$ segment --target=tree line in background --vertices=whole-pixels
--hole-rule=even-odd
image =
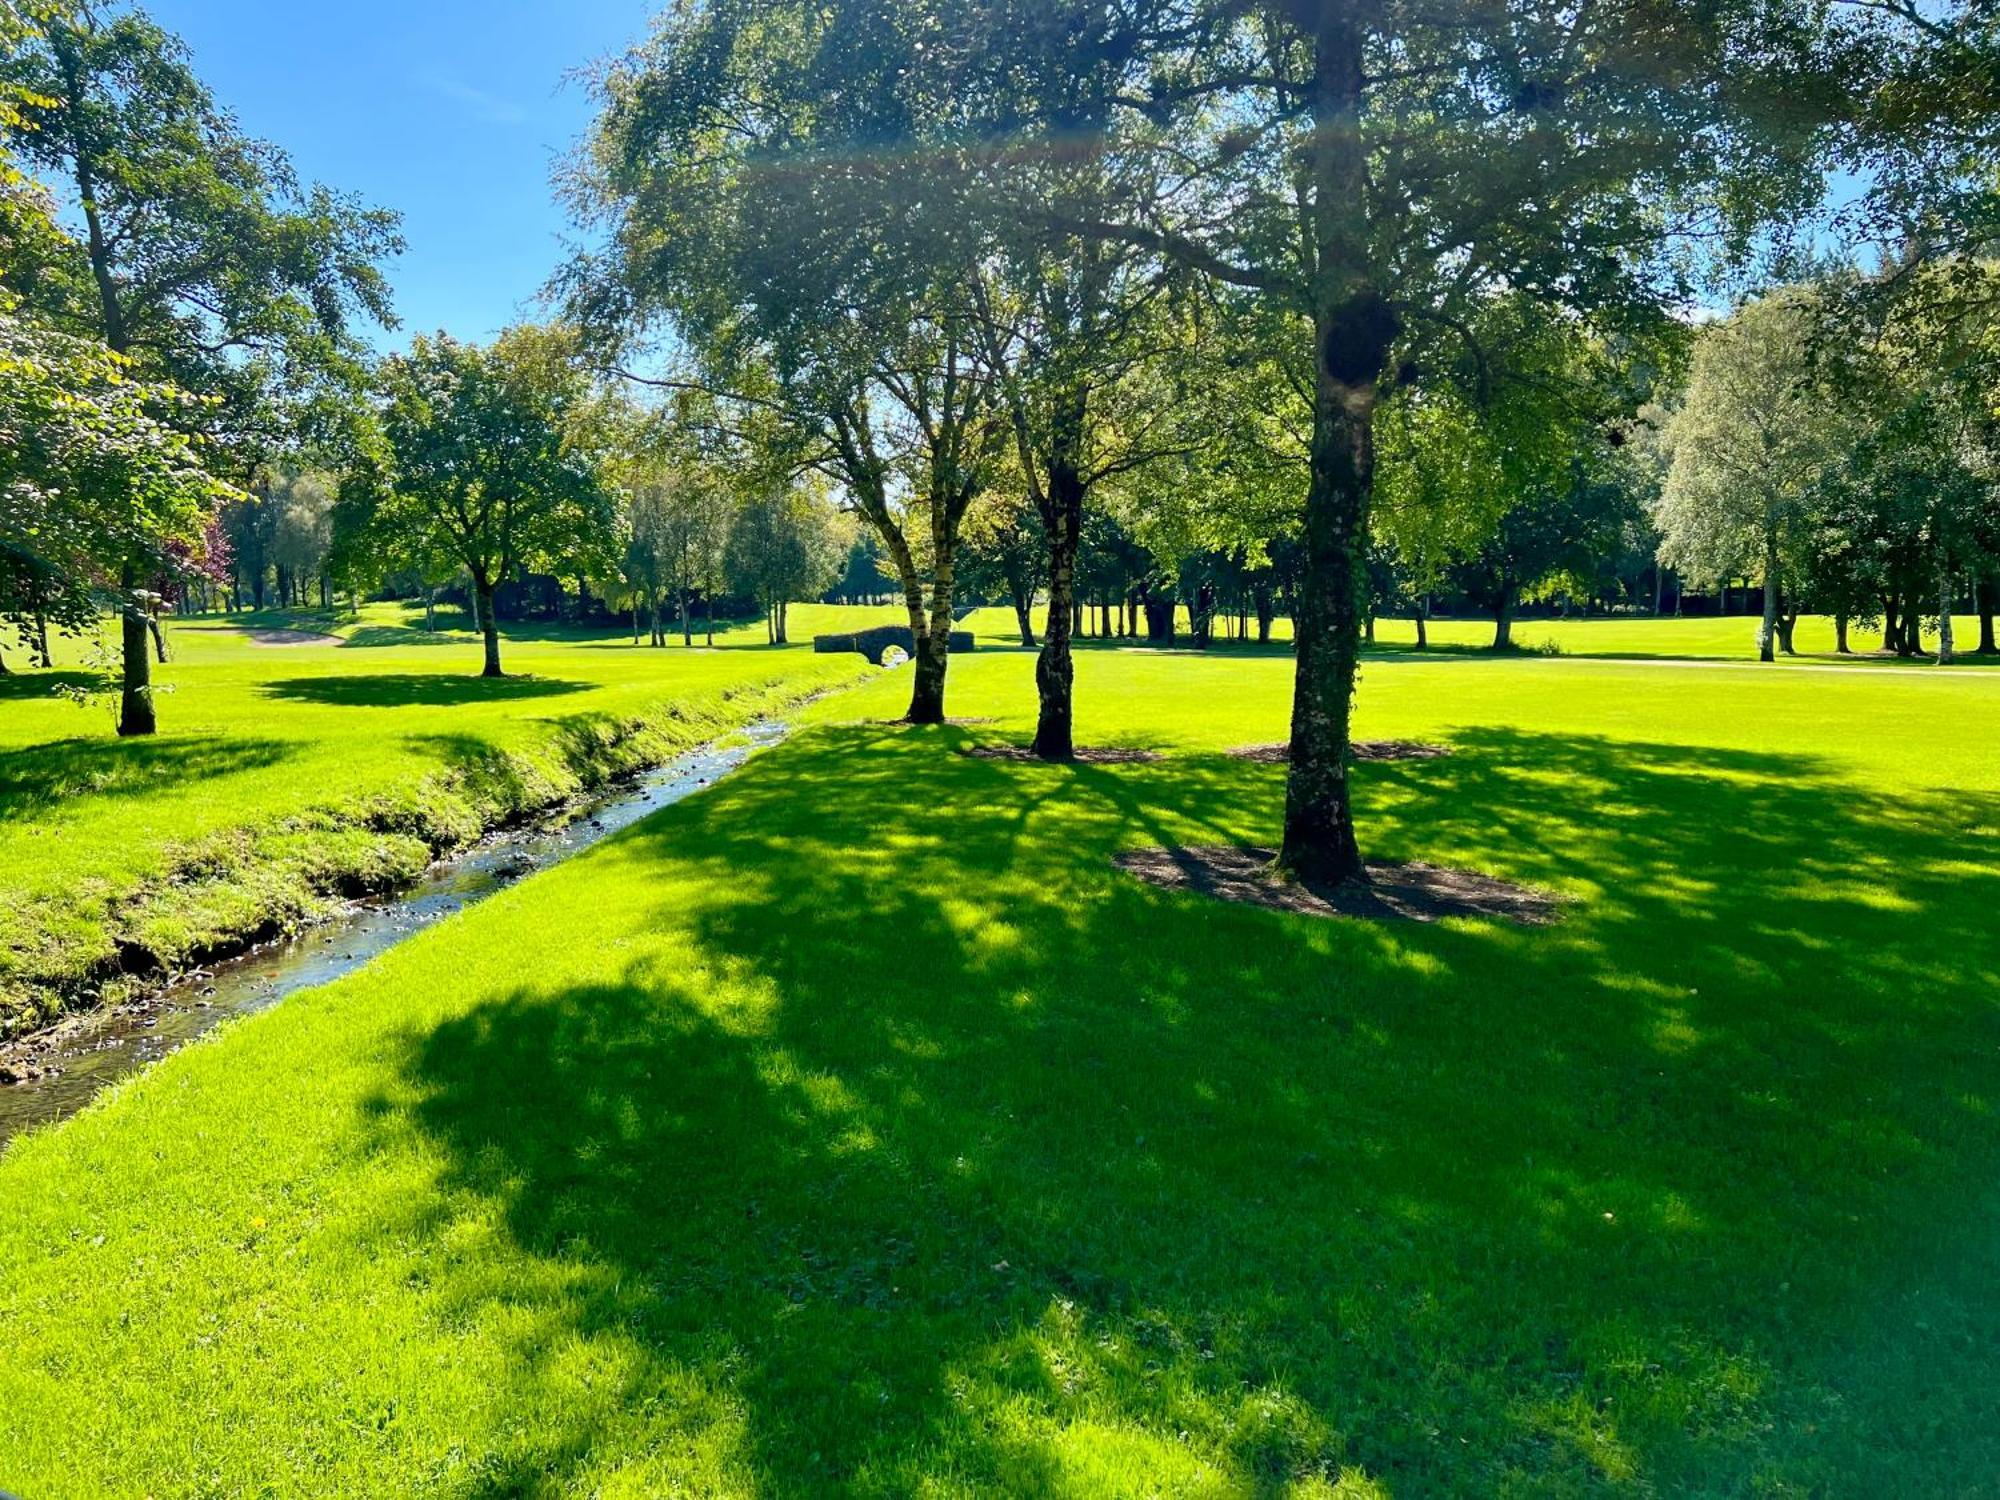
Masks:
[[[297,178],[206,94],[178,42],[125,6],[5,10],[1,416],[0,607],[32,644],[113,611],[124,619],[122,732],[150,730],[149,621],[171,601],[292,606],[367,591],[466,598],[498,675],[501,612],[531,591],[623,612],[658,646],[739,595],[784,642],[788,601],[819,596],[896,601],[915,640],[909,719],[944,718],[951,621],[972,600],[1006,600],[1037,656],[1038,754],[1073,755],[1077,634],[1265,638],[1288,616],[1298,668],[1282,866],[1317,881],[1364,877],[1346,786],[1356,664],[1378,614],[1484,609],[1503,648],[1524,606],[1684,608],[1684,590],[1761,593],[1760,654],[1786,652],[1802,611],[1883,628],[1890,650],[1953,655],[1952,611],[1974,607],[1989,650],[2000,560],[1995,134],[2000,114],[2000,28],[1986,6],[1894,0],[1775,7],[1752,0],[1120,0],[699,1],[675,6],[593,78],[600,115],[559,183],[592,245],[555,274],[550,319],[477,347],[437,334],[373,359],[353,329],[391,318],[380,263],[398,248],[394,218]]]

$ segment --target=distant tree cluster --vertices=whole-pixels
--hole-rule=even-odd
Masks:
[[[1995,582],[2000,564],[2000,271],[1988,271],[1973,303],[1925,296],[1932,271],[1897,269],[1914,277],[1913,293],[1887,303],[1842,276],[1777,291],[1702,332],[1684,393],[1663,427],[1667,474],[1655,508],[1663,559],[1696,579],[1758,578],[1763,594],[1762,660],[1793,651],[1793,626],[1803,610],[1832,615],[1843,654],[1854,623],[1880,624],[1890,651],[1918,655],[1928,628],[1942,662],[1957,652],[1952,615],[1971,603],[1981,617],[1981,651],[1994,651]]]

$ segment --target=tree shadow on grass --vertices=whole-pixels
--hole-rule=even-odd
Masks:
[[[73,797],[137,797],[275,764],[297,752],[295,745],[287,741],[251,738],[212,739],[154,738],[120,740],[74,738],[0,752],[0,818],[23,819],[38,815],[54,804]]]
[[[2000,1160],[1998,798],[1873,797],[1799,759],[1487,730],[1460,733],[1452,759],[1359,771],[1373,855],[1470,865],[1579,896],[1563,926],[1529,933],[1476,922],[1417,928],[1291,918],[1148,889],[1111,871],[1109,854],[1130,843],[1269,839],[1284,773],[1215,757],[1048,775],[866,730],[817,732],[606,847],[601,878],[658,887],[638,918],[582,919],[547,940],[630,954],[575,986],[525,984],[412,1041],[376,1123],[446,1162],[432,1218],[380,1230],[436,1238],[439,1316],[476,1322],[493,1310],[490,1273],[454,1281],[445,1244],[497,1214],[516,1264],[507,1312],[530,1323],[506,1406],[542,1417],[463,1493],[663,1486],[695,1452],[761,1493],[1209,1489],[1271,1494],[1361,1471],[1392,1494],[1617,1490],[1937,1492],[2000,1466],[1994,1179]],[[605,1388],[573,1380],[580,1345],[619,1373]]]
[[[482,648],[474,626],[465,622],[446,624],[441,620],[439,630],[428,630],[421,626],[389,625],[364,625],[347,632],[344,649],[367,649],[385,647],[451,647],[476,657]]]
[[[15,671],[0,677],[0,702],[52,697],[65,689],[89,689],[98,687],[103,679],[87,671],[33,669],[26,671]]]
[[[404,623],[359,625],[347,633],[346,646],[361,649],[405,645],[454,647],[477,657],[481,644],[476,623],[464,609],[441,605],[436,612],[436,629],[426,629],[420,611],[411,613]],[[568,621],[544,620],[502,620],[501,634],[503,655],[510,645],[550,643],[577,646],[631,645],[629,625],[610,622],[581,625]],[[717,620],[718,631],[734,623]]]
[[[522,812],[535,811],[562,797],[566,789],[547,783],[539,757],[524,758],[475,733],[449,732],[406,735],[405,743],[421,751],[425,760],[441,763],[462,781],[474,783],[500,798],[503,807]],[[643,767],[615,749],[629,735],[629,726],[612,714],[586,711],[543,720],[550,756],[568,769],[583,788],[597,787],[618,776]],[[679,710],[669,707],[668,716],[677,716]]]
[[[454,706],[492,702],[508,702],[572,694],[590,690],[591,684],[558,679],[518,676],[496,678],[442,673],[371,673],[287,678],[271,682],[260,689],[266,697],[344,707]]]

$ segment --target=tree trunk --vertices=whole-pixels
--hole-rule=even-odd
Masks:
[[[1370,598],[1366,553],[1374,467],[1373,425],[1380,378],[1400,329],[1388,298],[1342,278],[1367,261],[1352,216],[1365,212],[1367,161],[1359,135],[1340,128],[1357,110],[1363,63],[1360,35],[1344,7],[1326,6],[1315,42],[1315,116],[1323,137],[1311,156],[1319,266],[1313,289],[1315,373],[1310,463],[1296,619],[1297,657],[1284,828],[1278,863],[1281,872],[1310,883],[1331,885],[1368,879],[1356,838],[1350,789],[1351,719],[1363,624]]]
[[[1503,578],[1495,611],[1496,631],[1492,649],[1496,651],[1512,650],[1514,644],[1512,635],[1513,615],[1515,604],[1515,588],[1511,578]]]
[[[1977,606],[1980,622],[1980,633],[1978,650],[1980,654],[1995,654],[1997,649],[1995,631],[1996,592],[2000,592],[2000,579],[1990,576],[1978,581],[1976,586]]]
[[[474,574],[475,593],[474,598],[476,622],[483,635],[484,654],[483,677],[498,678],[503,676],[500,653],[500,640],[495,609],[495,588],[487,578],[479,574]]]
[[[1275,613],[1275,603],[1269,585],[1258,585],[1254,591],[1254,604],[1257,622],[1257,639],[1260,644],[1270,644]]]
[[[1950,665],[1955,659],[1955,640],[1952,613],[1955,602],[1955,589],[1954,582],[1947,569],[1940,567],[1937,587],[1940,616],[1938,647],[1936,660],[1939,666]]]
[[[788,644],[788,601],[781,599],[776,604],[774,612],[775,626],[775,644],[782,646]]]
[[[1022,646],[1033,650],[1037,645],[1032,616],[1032,600],[1018,569],[1010,569],[1008,576],[1010,595],[1016,618]]]
[[[1777,538],[1775,527],[1766,527],[1763,591],[1763,612],[1758,638],[1759,660],[1769,664],[1775,661],[1781,583],[1779,568]]]
[[[1797,611],[1789,607],[1781,608],[1777,623],[1779,647],[1786,656],[1794,658],[1797,654],[1794,642],[1795,632],[1798,616]]]
[[[919,725],[940,724],[944,721],[944,691],[947,666],[942,654],[928,638],[918,643],[919,649],[912,661],[912,693],[906,716],[908,722]]]
[[[912,692],[907,718],[913,724],[943,724],[945,717],[945,694],[952,613],[953,579],[951,553],[940,553],[933,578],[931,608],[922,633],[917,638],[917,650],[913,659]],[[923,612],[919,603],[914,612],[921,618]]]
[[[1836,653],[1840,655],[1852,655],[1849,642],[1850,620],[1845,612],[1835,614],[1836,640]]]
[[[128,563],[123,570],[121,581],[124,593],[122,605],[123,687],[117,733],[122,737],[151,735],[157,731],[157,721],[152,691],[147,614],[136,596],[135,569]]]
[[[146,622],[159,664],[167,664],[169,660],[168,650],[162,624],[149,606],[145,611]]]
[[[1085,486],[1076,459],[1081,440],[1084,414],[1080,402],[1073,402],[1063,421],[1048,470],[1042,508],[1048,555],[1049,601],[1048,628],[1035,671],[1039,703],[1033,753],[1043,760],[1066,761],[1074,757],[1074,666],[1071,635],[1076,561],[1080,543]]]
[[[1428,650],[1427,624],[1430,606],[1429,595],[1419,601],[1418,607],[1414,613],[1414,619],[1416,634],[1416,650]]]
[[[679,617],[684,648],[692,648],[692,629],[688,590],[683,586],[678,589],[678,601]]]
[[[911,724],[940,724],[944,717],[944,684],[946,675],[950,610],[948,601],[945,608],[946,636],[942,651],[932,651],[931,615],[926,612],[923,588],[912,553],[900,528],[887,518],[887,510],[878,491],[875,505],[863,505],[889,554],[897,576],[913,640],[911,699],[904,718]],[[940,573],[937,582],[942,584],[949,599],[949,574]]]
[[[1919,606],[1912,600],[1907,602],[1899,601],[1896,633],[1892,648],[1898,657],[1912,657],[1922,652]]]
[[[54,664],[49,635],[46,615],[38,609],[34,616],[34,653],[39,666],[45,669],[53,668]]]
[[[1215,590],[1211,584],[1203,583],[1197,587],[1190,608],[1190,633],[1196,649],[1207,650],[1212,643],[1215,606]]]
[[[1653,596],[1653,614],[1656,619],[1663,614],[1664,590],[1664,576],[1662,567],[1656,558],[1653,568],[1654,591]]]

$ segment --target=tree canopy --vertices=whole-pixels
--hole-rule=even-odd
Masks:
[[[610,499],[595,438],[596,398],[588,373],[576,362],[573,338],[566,330],[530,327],[508,330],[490,348],[463,343],[443,334],[416,337],[407,353],[385,359],[380,372],[379,440],[372,444],[348,503],[363,516],[355,523],[380,540],[384,556],[421,568],[442,552],[456,561],[471,578],[478,623],[484,637],[484,676],[503,675],[494,592],[519,566],[589,572],[606,561],[597,553],[611,534]]]

